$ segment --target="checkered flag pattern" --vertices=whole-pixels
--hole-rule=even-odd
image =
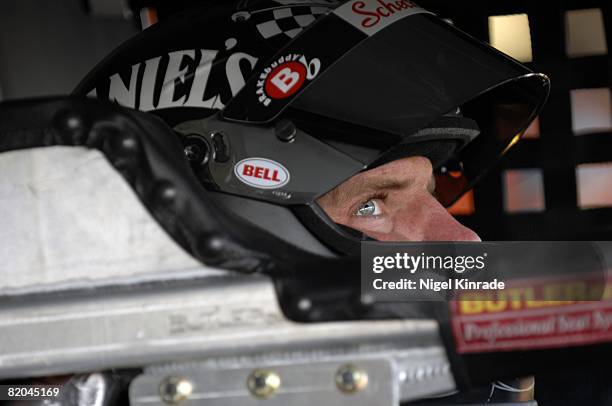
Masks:
[[[295,37],[306,27],[311,24],[318,18],[330,11],[330,7],[320,6],[295,6],[291,7],[282,7],[259,11],[254,13],[251,17],[253,23],[262,37],[267,40],[287,42]]]

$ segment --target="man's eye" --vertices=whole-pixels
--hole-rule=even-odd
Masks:
[[[380,208],[380,204],[375,200],[369,200],[362,204],[357,210],[354,215],[361,217],[381,215],[382,213]]]

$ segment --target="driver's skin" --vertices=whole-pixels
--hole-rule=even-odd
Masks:
[[[381,241],[480,241],[477,234],[454,219],[434,196],[435,184],[431,163],[426,157],[416,156],[397,160],[376,168],[357,174],[318,199],[318,203],[333,221],[361,232],[374,239]]]

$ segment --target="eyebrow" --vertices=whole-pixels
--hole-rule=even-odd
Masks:
[[[352,202],[356,198],[369,195],[376,192],[401,189],[409,185],[412,181],[408,180],[403,180],[374,177],[372,178],[353,182],[334,189],[329,194],[329,196],[333,202],[341,207]]]
[[[398,190],[406,187],[413,183],[411,179],[404,180],[396,179],[390,179],[387,177],[373,177],[362,181],[355,181],[346,185],[342,185],[329,192],[328,197],[334,204],[342,207],[353,202],[354,199],[370,195],[377,192],[383,191]],[[435,189],[435,175],[432,174],[429,187],[432,194]]]

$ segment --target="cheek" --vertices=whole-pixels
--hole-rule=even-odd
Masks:
[[[391,216],[382,216],[374,218],[361,218],[355,217],[350,219],[345,225],[352,228],[357,230],[373,238],[378,239],[375,235],[382,235],[387,234],[392,232],[393,228],[393,222]]]
[[[461,224],[432,196],[428,194],[421,194],[393,214],[394,234],[403,236],[405,240],[416,241],[481,241],[476,233]]]

